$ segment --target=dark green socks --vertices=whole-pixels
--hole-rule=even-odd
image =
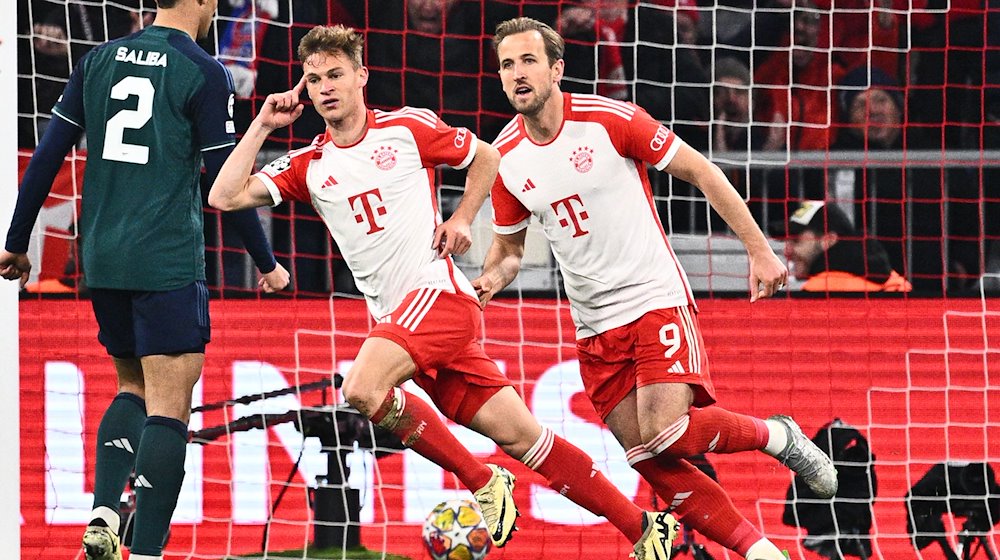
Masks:
[[[140,439],[146,419],[145,403],[142,398],[130,393],[119,393],[113,400],[105,412],[97,432],[97,443],[94,491],[94,509],[104,506],[118,512],[122,493],[135,464],[136,454],[140,446]]]
[[[131,553],[155,556],[162,554],[163,542],[169,528],[172,515],[175,509],[184,476],[184,463],[188,436],[187,425],[176,419],[152,415],[146,421],[136,459],[135,472],[136,508]]]

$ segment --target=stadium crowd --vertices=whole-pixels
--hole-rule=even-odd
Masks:
[[[204,46],[225,61],[237,84],[236,130],[244,130],[268,92],[288,90],[299,78],[293,52],[300,38],[315,24],[342,23],[366,31],[365,62],[373,74],[366,101],[376,109],[410,105],[433,109],[450,125],[467,127],[491,141],[512,115],[501,89],[490,38],[498,22],[523,14],[552,24],[567,40],[565,91],[597,94],[638,103],[725,169],[766,233],[777,236],[800,200],[827,200],[842,210],[857,233],[884,246],[890,262],[920,293],[958,293],[973,288],[1000,251],[1000,220],[986,219],[1000,210],[1000,198],[988,188],[997,172],[986,155],[970,166],[969,154],[989,154],[999,143],[996,124],[1000,111],[1000,67],[994,47],[1000,43],[1000,7],[987,0],[755,0],[752,7],[738,0],[592,0],[529,2],[492,0],[220,0],[215,40]],[[92,46],[148,25],[152,2],[131,0],[102,7],[63,0],[19,0],[19,147],[33,149],[73,64]],[[349,274],[312,210],[298,203],[275,208],[272,225],[275,247],[304,293],[350,284]],[[672,233],[725,233],[725,225],[690,186],[652,174],[651,178],[665,227]],[[264,148],[285,149],[291,139],[309,139],[321,130],[322,123],[309,113],[286,132],[275,134]],[[220,284],[237,285],[241,282],[229,260],[244,258],[235,251],[219,251],[214,275]],[[236,242],[225,228],[216,240],[217,221],[209,220],[209,245],[228,247]],[[442,184],[459,184],[443,171]]]

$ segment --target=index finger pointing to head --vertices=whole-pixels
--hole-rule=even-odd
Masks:
[[[293,88],[292,91],[295,95],[297,97],[300,95],[306,83],[306,77],[303,75],[298,82]]]

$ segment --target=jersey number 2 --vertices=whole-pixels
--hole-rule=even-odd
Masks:
[[[150,119],[152,115],[153,98],[155,94],[155,88],[149,79],[144,77],[127,76],[113,86],[110,93],[110,98],[118,100],[125,100],[135,95],[138,99],[136,109],[123,109],[110,118],[107,123],[102,157],[106,160],[111,160],[137,164],[147,164],[149,157],[149,150],[148,146],[124,143],[123,138],[125,129],[141,129]]]

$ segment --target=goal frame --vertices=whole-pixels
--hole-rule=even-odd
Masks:
[[[18,286],[16,282],[2,281],[0,285],[0,317],[5,318],[0,324],[0,369],[6,378],[3,391],[0,391],[0,445],[5,450],[0,456],[0,478],[9,481],[0,491],[0,499],[9,506],[0,509],[0,529],[10,542],[20,543],[20,506],[19,367],[19,337]],[[4,240],[14,208],[17,194],[17,151],[16,134],[2,134],[0,139],[0,184],[4,185],[0,192],[0,231]],[[0,18],[0,99],[15,100],[17,95],[17,54],[16,17]],[[0,130],[17,130],[17,110],[0,112]],[[13,558],[20,559],[20,546],[14,550]]]

